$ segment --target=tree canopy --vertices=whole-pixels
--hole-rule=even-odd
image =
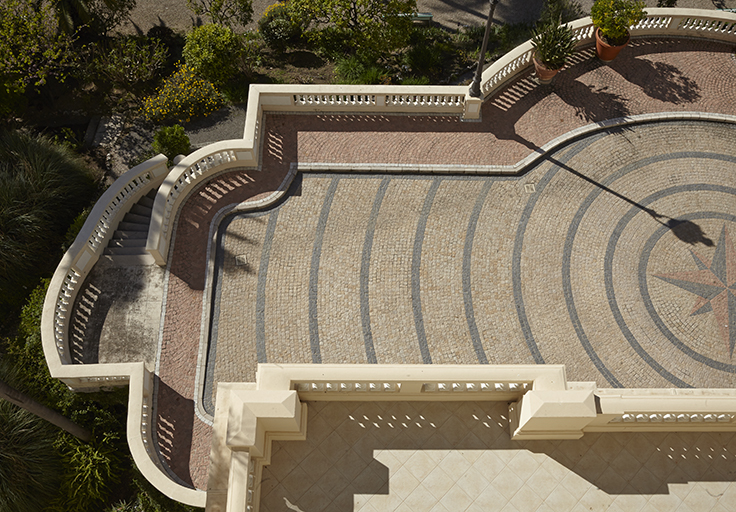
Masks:
[[[380,57],[406,45],[412,26],[410,15],[416,11],[416,0],[291,0],[291,6],[297,16],[312,19],[318,23],[329,24],[338,30],[347,33],[350,44],[356,51],[371,53]]]
[[[0,4],[0,83],[0,115],[6,114],[12,108],[12,103],[30,87],[35,88],[42,86],[52,76],[63,77],[64,69],[74,55],[70,50],[73,40],[71,36],[58,30],[58,23],[50,4],[46,2],[35,3],[30,0],[3,0]]]

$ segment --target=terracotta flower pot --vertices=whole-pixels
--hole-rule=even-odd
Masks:
[[[543,63],[538,60],[534,54],[532,58],[534,64],[537,77],[540,83],[544,84],[548,84],[552,81],[553,77],[557,74],[559,70],[555,69],[550,69],[546,67]]]
[[[630,39],[630,34],[622,45],[612,46],[602,40],[599,29],[595,29],[596,48],[596,52],[599,59],[605,63],[611,62],[628,43]]]

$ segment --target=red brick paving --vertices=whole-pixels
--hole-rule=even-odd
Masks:
[[[608,67],[592,57],[592,51],[583,52],[577,62],[560,74],[549,87],[536,85],[527,74],[483,104],[482,122],[463,122],[455,116],[351,115],[307,115],[267,114],[264,120],[263,172],[232,172],[216,178],[187,200],[180,214],[172,257],[160,365],[157,420],[159,447],[170,468],[185,482],[203,490],[206,486],[211,428],[195,417],[193,400],[206,262],[207,237],[212,218],[223,206],[256,198],[275,190],[285,177],[291,162],[426,163],[513,165],[535,148],[573,129],[593,122],[622,116],[656,112],[687,111],[736,114],[736,65],[733,45],[689,40],[636,40]]]

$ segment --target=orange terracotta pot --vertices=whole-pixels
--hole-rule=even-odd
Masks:
[[[628,43],[630,39],[630,35],[624,44],[617,46],[610,45],[602,40],[598,29],[595,30],[596,48],[596,52],[599,59],[605,63],[611,62]]]
[[[532,59],[534,64],[537,77],[540,83],[545,84],[549,84],[552,80],[559,70],[547,68],[544,64],[537,60],[536,56],[533,56]]]

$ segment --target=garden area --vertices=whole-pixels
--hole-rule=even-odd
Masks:
[[[160,24],[143,34],[121,35],[117,30],[135,6],[135,0],[4,0],[0,5],[0,167],[0,385],[0,397],[14,396],[61,416],[89,435],[81,437],[55,426],[5,399],[0,399],[0,510],[11,512],[37,511],[173,511],[192,510],[161,495],[139,474],[130,456],[125,435],[127,389],[102,390],[95,393],[74,393],[48,374],[41,346],[40,318],[49,278],[86,219],[86,215],[112,178],[110,154],[95,141],[95,119],[118,118],[123,126],[141,128],[146,137],[138,153],[120,165],[132,166],[159,152],[172,159],[191,150],[188,134],[194,123],[213,118],[222,108],[244,107],[250,83],[433,84],[470,83],[485,27],[467,26],[452,30],[414,22],[415,0],[291,0],[273,5],[254,21],[251,0],[188,0],[192,12],[208,21],[182,34]],[[529,24],[494,24],[485,61],[495,60],[533,34]],[[579,5],[565,0],[552,0],[542,17],[568,20],[581,16]],[[244,29],[256,20],[257,30]]]

